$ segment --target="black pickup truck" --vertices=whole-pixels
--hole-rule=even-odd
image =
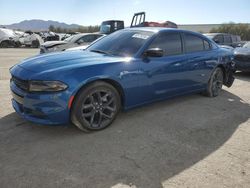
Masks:
[[[232,46],[233,48],[242,46],[242,44],[241,37],[237,35],[235,35],[224,33],[205,33],[207,34],[203,34],[217,43],[217,44],[222,45]]]

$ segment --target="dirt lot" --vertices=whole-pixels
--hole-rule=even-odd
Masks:
[[[201,188],[242,187],[250,188],[250,74],[237,73],[233,87],[225,89],[218,98],[209,98],[199,95],[186,96],[151,105],[120,114],[112,126],[105,130],[97,133],[85,134],[72,126],[41,126],[25,121],[15,114],[10,103],[8,68],[22,59],[38,53],[38,49],[0,49],[0,162],[0,187],[6,188],[21,187],[57,187],[112,188],[130,187],[145,188],[194,187]]]

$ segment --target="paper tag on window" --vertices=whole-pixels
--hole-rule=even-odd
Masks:
[[[135,34],[131,37],[136,38],[144,39],[145,40],[149,38],[149,36],[141,34]]]

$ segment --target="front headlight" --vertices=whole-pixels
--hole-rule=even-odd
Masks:
[[[29,91],[34,92],[47,92],[60,91],[65,90],[68,86],[65,84],[59,81],[30,81],[29,84]]]

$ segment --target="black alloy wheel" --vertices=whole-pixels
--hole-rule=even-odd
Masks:
[[[119,93],[117,91],[113,86],[105,82],[95,82],[83,90],[77,97],[74,104],[71,117],[73,123],[82,130],[87,131],[101,130],[105,128],[113,122],[119,111],[121,105]]]
[[[208,83],[207,89],[205,93],[206,95],[210,97],[214,97],[218,96],[220,92],[222,89],[224,77],[222,69],[219,67],[217,67],[213,72],[211,75],[210,79]]]

